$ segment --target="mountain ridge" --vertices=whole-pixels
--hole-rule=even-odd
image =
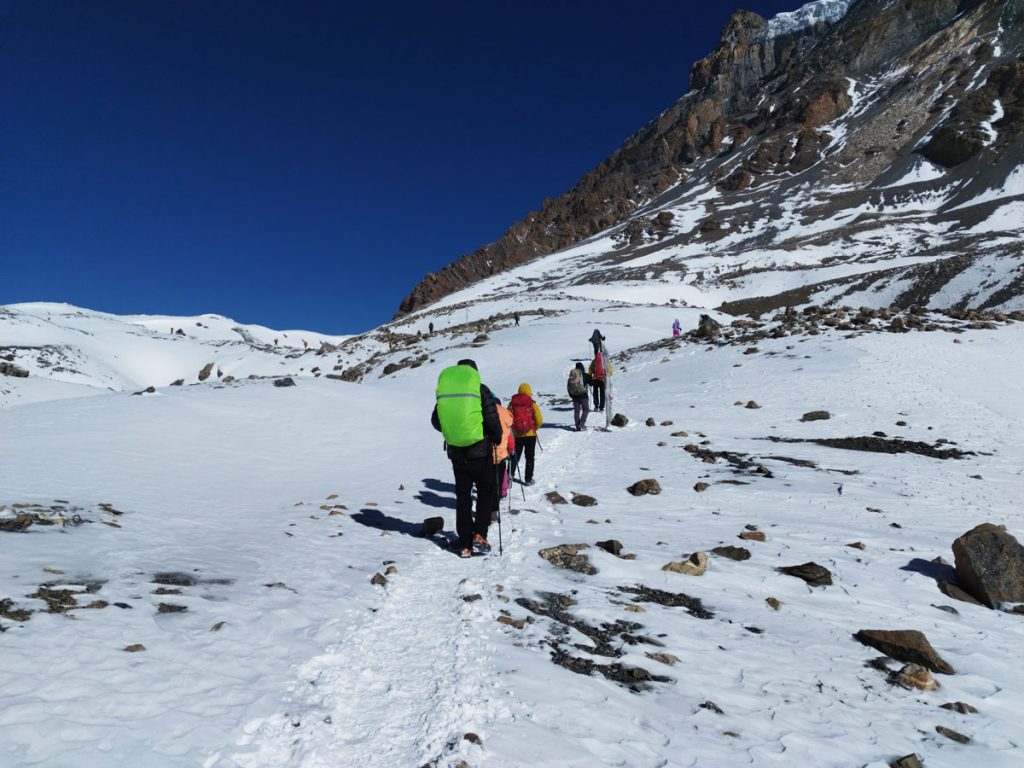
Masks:
[[[713,243],[727,229],[747,228],[753,234],[738,252],[785,244],[772,230],[778,207],[793,199],[795,187],[804,184],[801,217],[824,224],[823,246],[854,235],[862,228],[827,224],[836,213],[877,201],[883,187],[921,169],[932,178],[912,182],[908,190],[919,196],[945,191],[929,215],[941,227],[952,215],[957,242],[936,245],[946,258],[977,253],[977,239],[968,232],[999,207],[993,204],[969,217],[954,211],[996,188],[1003,192],[985,203],[1024,195],[1024,184],[1014,172],[1024,159],[1024,35],[1020,0],[916,0],[898,5],[880,0],[856,0],[835,23],[816,22],[775,37],[765,35],[770,23],[750,12],[738,11],[728,21],[718,48],[692,66],[688,93],[640,130],[571,189],[512,225],[501,238],[425,277],[402,302],[395,318],[430,304],[456,290],[542,256],[575,246],[602,233],[619,236],[630,245],[665,250],[667,261],[686,266],[668,247],[674,244]],[[732,209],[726,216],[705,210],[696,233],[681,231],[671,221],[697,212],[687,194],[700,188],[721,198],[705,208]],[[1012,296],[1020,293],[1020,268],[1005,287]],[[1009,248],[1000,255],[1019,262],[1020,248]],[[967,291],[950,304],[971,304]]]

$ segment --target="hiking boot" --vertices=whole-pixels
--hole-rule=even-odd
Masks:
[[[525,485],[530,486],[536,485],[535,484],[535,480],[531,478],[525,481]]]
[[[484,537],[479,534],[475,534],[472,545],[472,552],[478,554],[488,554],[491,550],[491,546]]]
[[[463,548],[459,550],[458,554],[460,558],[467,559],[471,558],[473,555],[472,549],[468,548]]]

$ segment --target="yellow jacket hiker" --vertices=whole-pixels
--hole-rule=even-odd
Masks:
[[[535,452],[537,441],[537,431],[543,424],[542,414],[538,406],[532,397],[532,390],[529,384],[524,383],[519,386],[518,394],[511,398],[510,407],[513,417],[513,428],[516,438],[516,444],[515,465],[518,466],[520,458],[525,451],[526,457],[525,473],[522,480],[528,485],[533,485]]]

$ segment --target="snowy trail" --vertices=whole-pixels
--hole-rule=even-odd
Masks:
[[[462,738],[472,731],[483,737],[487,721],[510,718],[510,708],[502,702],[501,681],[490,671],[497,647],[489,638],[500,608],[495,586],[516,559],[508,550],[518,548],[519,532],[504,519],[505,559],[497,557],[496,525],[491,527],[496,551],[489,558],[476,558],[468,564],[456,559],[451,552],[430,545],[410,570],[391,576],[381,605],[338,644],[302,666],[290,696],[290,709],[264,721],[250,723],[239,753],[210,761],[207,765],[252,768],[291,766],[317,768],[342,764],[384,768],[399,765],[447,765],[480,749]],[[462,599],[477,594],[480,599]]]

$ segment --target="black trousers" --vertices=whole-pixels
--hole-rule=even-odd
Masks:
[[[534,471],[535,452],[537,439],[535,435],[531,436],[516,437],[516,451],[515,460],[517,467],[524,451],[526,460],[523,478],[524,482],[528,483],[533,479]]]
[[[486,538],[492,512],[498,505],[496,471],[489,455],[476,459],[452,461],[456,490],[456,527],[460,548],[471,548],[474,532]],[[475,519],[472,512],[472,489],[475,484],[477,492],[476,512]]]
[[[593,379],[593,390],[594,410],[603,411],[605,407],[605,380]]]

